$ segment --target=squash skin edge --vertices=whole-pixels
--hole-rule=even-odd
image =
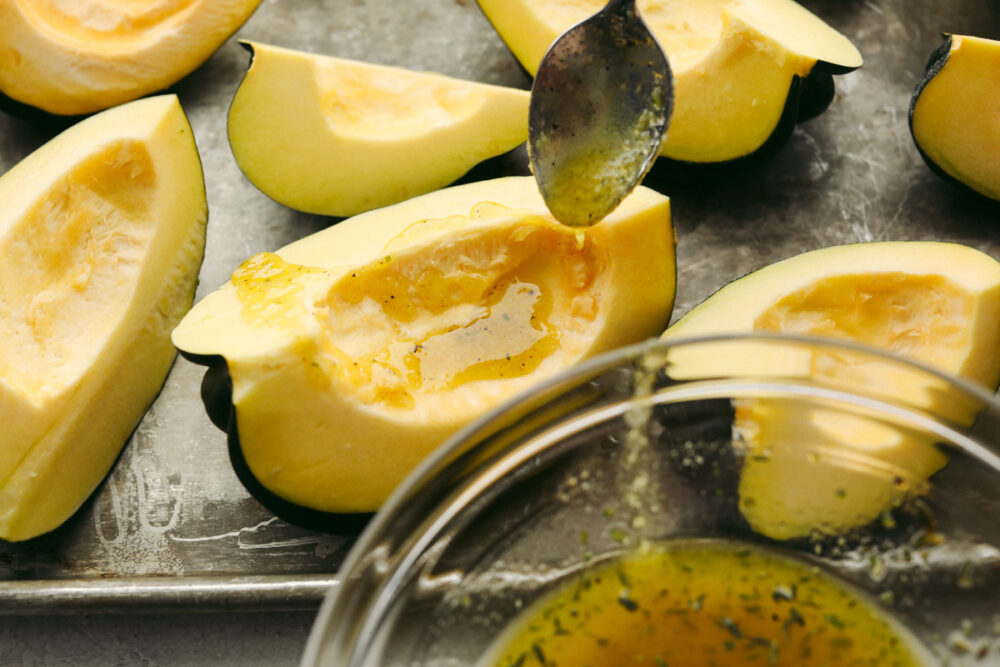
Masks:
[[[200,389],[201,399],[209,418],[215,426],[225,433],[228,453],[233,470],[240,482],[251,496],[266,509],[287,523],[322,533],[356,535],[366,526],[373,513],[335,513],[307,507],[287,500],[271,491],[261,483],[253,473],[244,456],[237,427],[236,408],[232,402],[232,381],[227,362],[222,355],[199,355],[180,351],[181,356],[193,363],[206,366]]]
[[[924,73],[918,81],[912,94],[908,111],[908,127],[915,146],[921,158],[932,171],[944,180],[963,190],[975,192],[972,188],[946,172],[923,150],[917,141],[914,130],[914,111],[920,96],[926,87],[940,72],[948,62],[953,41],[951,34],[943,34],[944,42],[933,51],[926,64]]]

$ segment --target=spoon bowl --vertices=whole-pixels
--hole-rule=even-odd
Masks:
[[[546,204],[556,219],[570,226],[591,226],[612,211],[643,178],[658,154],[669,123],[673,103],[672,74],[665,54],[637,12],[634,0],[611,0],[601,11],[566,31],[550,46],[536,74],[531,93],[528,148],[532,169]]]

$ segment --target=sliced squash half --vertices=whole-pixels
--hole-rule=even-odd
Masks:
[[[1000,199],[1000,119],[996,110],[1000,107],[1000,94],[997,84],[1000,67],[1000,41],[961,35],[946,35],[944,43],[934,53],[928,63],[926,72],[914,91],[909,116],[911,134],[923,158],[935,172],[993,199]]]
[[[161,386],[175,356],[169,333],[191,305],[204,248],[207,208],[201,166],[191,129],[175,96],[158,96],[116,107],[73,126],[22,161],[0,179],[0,324],[4,340],[0,353],[0,535],[5,540],[23,540],[51,530],[63,523],[97,487]]]
[[[179,349],[199,360],[221,355],[232,378],[232,400],[241,454],[255,479],[270,492],[298,506],[336,513],[374,511],[417,462],[462,426],[509,397],[589,355],[660,334],[669,319],[675,290],[674,244],[667,197],[641,187],[599,225],[581,231],[568,228],[549,216],[532,177],[509,177],[448,188],[349,219],[275,252],[252,256],[235,271],[230,282],[195,306],[172,334]]]
[[[882,242],[833,247],[814,251],[768,266],[724,287],[669,328],[663,338],[673,339],[715,333],[750,331],[783,332],[847,339],[883,348],[995,389],[1000,379],[1000,262],[977,250],[957,244],[930,242]],[[869,522],[926,487],[926,479],[946,463],[945,455],[926,438],[908,434],[864,415],[849,415],[836,409],[794,400],[757,399],[738,402],[735,429],[745,443],[745,455],[740,484],[740,509],[755,531],[780,540],[815,534],[841,534]],[[813,353],[803,348],[750,347],[711,357],[673,359],[675,374],[687,366],[702,374],[773,376],[782,370],[790,377],[822,377],[824,384],[851,390],[862,386],[867,393],[933,412],[958,424],[970,424],[975,414],[969,405],[951,399],[945,381],[938,384],[862,355]]]
[[[637,4],[642,17],[665,50],[675,76],[673,116],[660,154],[672,159],[691,162],[721,162],[750,155],[771,139],[776,144],[789,136],[798,118],[815,116],[833,100],[832,75],[862,66],[862,56],[848,39],[792,0],[640,0]],[[603,0],[478,0],[480,7],[525,69],[533,76],[550,44],[566,29],[602,9]],[[807,92],[805,103],[800,109],[803,92]]]
[[[527,139],[528,91],[461,80],[440,75],[317,55],[255,43],[243,43],[252,54],[250,68],[235,94],[229,113],[228,134],[233,153],[246,177],[267,195],[290,208],[323,215],[347,216],[398,202],[446,186],[480,162],[516,148]]]
[[[0,91],[15,100],[53,114],[80,115],[108,108],[167,88],[200,65],[251,16],[261,0],[157,0],[125,2],[121,0],[5,0],[0,3]]]

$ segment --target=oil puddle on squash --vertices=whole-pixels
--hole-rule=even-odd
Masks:
[[[557,223],[546,213],[533,179],[518,177],[459,186],[355,217],[275,253],[258,254],[239,267],[228,285],[198,305],[173,334],[178,347],[194,355],[223,355],[231,373],[240,445],[249,468],[265,487],[287,500],[323,511],[366,511],[376,509],[396,484],[432,449],[465,424],[507,398],[589,355],[658,334],[670,316],[674,292],[674,254],[667,199],[645,188],[633,194],[613,216],[590,230],[578,231]]]
[[[576,234],[542,219],[535,222],[468,236],[452,244],[428,246],[398,256],[386,255],[341,277],[315,305],[315,316],[325,331],[322,349],[334,359],[331,368],[343,385],[364,401],[395,408],[413,408],[419,399],[478,383],[523,378],[559,358],[578,354],[596,321],[604,256]],[[287,263],[274,253],[261,253],[244,262],[231,276],[244,318],[251,326],[290,330],[307,310],[302,280],[308,275],[322,277],[320,269]],[[520,215],[495,204],[483,204],[473,212],[473,217]],[[422,221],[420,225],[451,224],[446,221]]]

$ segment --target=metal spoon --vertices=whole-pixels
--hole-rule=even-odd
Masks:
[[[569,29],[552,44],[542,61],[531,89],[528,148],[532,169],[545,202],[556,219],[570,226],[590,226],[609,214],[643,178],[659,152],[672,109],[672,76],[666,56],[636,11],[635,0],[611,0],[600,12]]]

